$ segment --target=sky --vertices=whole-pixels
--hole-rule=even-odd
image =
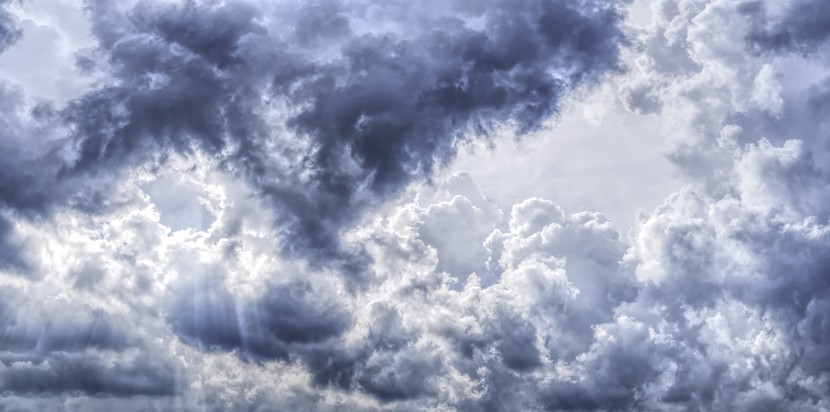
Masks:
[[[830,3],[825,0],[267,0],[0,0],[0,411],[830,411],[830,122]]]

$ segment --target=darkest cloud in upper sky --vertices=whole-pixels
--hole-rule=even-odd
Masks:
[[[0,0],[0,53],[6,50],[20,38],[23,32],[18,28],[11,15],[6,9],[5,6],[12,0]]]
[[[106,193],[87,193],[76,186],[77,176],[99,176],[161,159],[171,152],[190,153],[197,150],[210,154],[231,171],[247,179],[272,201],[290,249],[300,253],[337,250],[336,234],[342,224],[354,217],[370,198],[392,194],[413,178],[429,176],[436,166],[450,159],[462,134],[485,135],[497,125],[510,123],[522,131],[530,130],[555,113],[563,93],[617,68],[618,45],[622,40],[617,7],[602,1],[576,2],[553,0],[518,2],[495,0],[474,6],[458,0],[447,3],[452,13],[430,14],[400,22],[404,30],[360,33],[356,22],[367,17],[367,10],[347,2],[321,2],[275,12],[246,3],[217,4],[190,1],[177,5],[143,1],[124,13],[110,1],[94,0],[87,4],[98,46],[93,55],[112,71],[102,86],[74,100],[58,113],[70,130],[71,140],[56,140],[50,154],[71,144],[78,156],[65,162],[53,176],[42,177],[38,183],[21,174],[4,179],[2,192],[17,197],[0,199],[4,204],[19,208],[50,203],[95,209]],[[413,5],[390,3],[380,12],[404,16]]]
[[[31,107],[20,91],[3,85],[0,166],[0,267],[40,278],[39,267],[29,262],[14,219],[42,219],[65,207],[93,216],[110,210],[119,201],[109,195],[121,174],[137,167],[162,163],[171,154],[205,153],[229,172],[245,180],[270,202],[288,251],[311,258],[312,265],[340,255],[338,230],[375,199],[388,197],[414,178],[430,176],[437,166],[452,158],[456,143],[466,135],[484,136],[500,124],[510,124],[524,133],[557,112],[562,95],[617,68],[618,46],[622,40],[617,7],[600,0],[578,4],[563,0],[448,2],[441,13],[400,2],[383,5],[374,18],[358,3],[332,1],[275,9],[243,2],[222,3],[189,1],[177,4],[142,0],[125,11],[115,1],[89,0],[85,5],[96,47],[81,56],[103,75],[92,89],[59,108],[44,102]],[[370,345],[354,354],[341,347],[342,334],[353,324],[352,316],[306,282],[273,285],[254,302],[239,302],[211,278],[198,285],[198,278],[177,288],[167,322],[183,341],[205,351],[233,351],[249,361],[298,359],[309,366],[317,384],[347,388],[361,387],[385,400],[412,398],[428,392],[416,383],[434,372],[435,364],[417,368],[422,354],[390,351],[388,357],[376,357]],[[171,395],[175,391],[170,361],[139,362],[131,353],[147,350],[142,340],[118,329],[106,315],[53,316],[61,325],[39,317],[26,317],[7,303],[2,309],[4,371],[1,376],[3,389],[19,395],[81,393],[94,396]],[[0,7],[0,52],[21,37],[10,14]],[[538,361],[505,344],[502,350],[515,368],[528,368]],[[399,16],[402,29],[361,32],[361,25],[381,23],[385,16]],[[388,362],[400,362],[422,372],[387,379]],[[364,267],[360,256],[349,256],[347,265]],[[390,342],[385,336],[378,336],[372,343]]]
[[[756,2],[747,3],[744,7],[746,14],[753,17],[753,23],[756,27],[746,35],[750,48],[756,51],[795,51],[803,53],[809,53],[826,44],[830,36],[830,3],[822,0],[802,0],[789,3],[783,15],[771,19],[761,4]]]

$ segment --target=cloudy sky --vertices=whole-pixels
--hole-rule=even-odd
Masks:
[[[0,0],[0,411],[91,411],[830,411],[830,3],[826,0],[112,0]]]

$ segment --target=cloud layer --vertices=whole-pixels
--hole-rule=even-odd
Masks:
[[[23,84],[7,78],[0,86],[0,398],[8,410],[454,410],[468,411],[569,410],[825,410],[830,408],[830,280],[830,213],[825,114],[828,106],[825,7],[821,1],[660,0],[655,2],[457,0],[438,2],[155,2],[86,1],[85,16],[96,46],[75,48],[77,76],[94,80],[64,103],[35,98]],[[579,106],[597,127],[618,113],[647,122],[664,146],[641,149],[666,153],[684,184],[662,202],[637,215],[626,234],[601,213],[561,209],[554,200],[533,197],[505,207],[494,202],[467,173],[447,173],[459,146],[480,139],[491,145],[531,131],[557,136],[556,118],[564,105]],[[0,48],[11,51],[37,22],[31,10],[48,4],[0,2]],[[505,162],[505,175],[528,180]]]
[[[436,7],[398,3],[383,5],[329,2],[308,5],[290,4],[275,6],[246,2],[221,4],[210,2],[159,3],[144,1],[122,9],[108,2],[92,1],[85,5],[98,46],[82,54],[82,68],[106,72],[100,86],[69,102],[65,108],[43,107],[40,111],[68,131],[37,153],[30,163],[47,162],[54,172],[44,170],[37,178],[15,175],[23,166],[11,167],[5,185],[11,193],[2,199],[15,208],[44,208],[57,204],[89,209],[104,207],[98,193],[77,194],[83,181],[152,162],[162,162],[171,152],[185,154],[200,151],[218,159],[222,167],[250,182],[281,211],[276,217],[296,253],[337,253],[337,231],[367,205],[398,190],[414,177],[430,177],[435,167],[453,158],[454,143],[463,136],[486,136],[495,125],[510,122],[520,130],[529,130],[554,113],[565,90],[594,80],[617,65],[619,11],[599,1],[582,8],[560,1],[537,1],[521,5],[499,1],[474,6],[458,1]],[[61,151],[64,158],[48,159]]]

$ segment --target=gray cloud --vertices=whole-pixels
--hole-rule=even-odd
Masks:
[[[536,1],[520,5],[495,0],[480,8],[453,2],[450,12],[435,12],[404,3],[387,5],[380,14],[398,15],[404,31],[359,33],[359,24],[376,24],[361,4],[331,2],[276,10],[252,3],[213,4],[192,1],[172,5],[143,0],[125,11],[108,1],[88,1],[86,7],[98,48],[83,55],[88,67],[100,68],[104,76],[99,86],[57,109],[45,103],[32,108],[15,89],[4,90],[5,125],[0,173],[0,202],[13,218],[39,220],[66,208],[96,216],[125,206],[109,194],[133,168],[163,166],[171,154],[206,153],[226,171],[249,182],[272,207],[286,252],[309,258],[313,266],[343,260],[338,269],[367,279],[368,255],[339,246],[339,231],[366,207],[399,192],[411,179],[430,176],[436,167],[452,158],[456,142],[468,131],[483,137],[501,123],[513,123],[519,131],[529,131],[555,113],[566,90],[594,81],[617,66],[617,47],[622,38],[616,6],[595,1],[584,7],[561,1]],[[232,351],[251,362],[298,359],[313,370],[314,380],[323,385],[363,390],[387,401],[417,397],[434,391],[420,381],[437,373],[433,365],[417,372],[422,352],[397,350],[381,356],[370,345],[354,353],[342,346],[341,335],[353,324],[349,313],[316,292],[313,282],[272,286],[253,302],[236,300],[214,279],[196,277],[175,290],[168,320],[174,332],[185,342],[208,352]],[[80,348],[58,347],[35,357],[45,367],[9,369],[2,387],[19,394],[79,392],[94,395],[172,395],[171,370],[166,364],[141,366],[130,359],[101,364],[106,352],[118,357],[124,348],[97,346],[96,336],[76,340],[58,334],[54,341]],[[3,267],[32,273],[31,278],[41,277],[37,265],[30,265],[9,219],[0,224]],[[2,48],[20,36],[2,13]],[[390,381],[387,376],[399,363],[411,370]],[[522,354],[514,353],[515,366],[526,365]],[[69,329],[88,330],[90,326],[69,324]],[[21,346],[21,355],[35,349]],[[517,351],[505,345],[502,352]]]
[[[11,14],[7,11],[6,7],[12,0],[2,0],[0,3],[0,53],[6,50],[18,40],[19,40],[22,35],[22,31],[17,26]]]
[[[19,273],[28,274],[32,273],[32,263],[27,255],[25,241],[16,236],[12,221],[4,216],[0,216],[0,269]]]
[[[812,53],[823,46],[830,37],[830,5],[823,1],[817,0],[802,0],[788,3],[783,15],[769,18],[762,2],[748,2],[744,7],[745,12],[757,19],[753,24],[757,27],[748,34],[746,39],[753,50],[758,51],[796,51],[802,53]]]
[[[140,353],[153,351],[138,336],[122,328],[118,319],[102,311],[80,306],[72,310],[60,309],[49,303],[37,305],[29,299],[20,297],[20,291],[4,287],[0,301],[0,371],[0,384],[6,397],[10,394],[21,396],[77,394],[129,397],[136,395],[169,396],[176,393],[174,363],[170,360],[156,356],[147,359]]]
[[[185,279],[177,287],[170,311],[170,322],[175,332],[186,341],[207,350],[224,351],[237,351],[241,357],[251,361],[295,358],[313,349],[335,350],[332,344],[349,327],[352,321],[348,312],[331,296],[315,288],[320,288],[309,281],[299,281],[271,286],[262,293],[262,297],[249,301],[235,299],[223,285],[224,279],[216,274]]]
[[[583,7],[560,1],[539,1],[521,4],[498,1],[466,12],[462,3],[453,6],[460,15],[427,15],[421,20],[402,21],[413,33],[355,33],[349,22],[361,17],[359,4],[328,2],[284,12],[297,18],[281,16],[289,30],[265,24],[272,15],[252,4],[236,3],[216,6],[191,2],[176,6],[142,2],[124,14],[106,2],[94,1],[88,5],[99,47],[96,53],[111,70],[106,85],[73,101],[61,112],[78,152],[50,181],[37,183],[52,199],[26,197],[21,175],[7,182],[20,205],[68,201],[55,187],[82,176],[143,164],[171,152],[188,153],[197,150],[219,157],[228,169],[247,178],[281,210],[280,223],[294,250],[336,250],[336,232],[374,196],[394,193],[413,177],[430,175],[436,165],[451,159],[457,139],[469,129],[480,136],[499,123],[513,122],[519,130],[529,130],[554,113],[565,90],[593,80],[616,67],[617,46],[621,39],[616,8],[599,1]],[[287,105],[284,131],[270,127],[268,116],[277,101]],[[321,62],[314,56],[328,47],[338,47],[330,59]],[[416,6],[395,5],[383,12],[396,13]],[[475,29],[463,19],[479,19],[484,26]],[[321,22],[322,16],[334,16],[332,22]]]
[[[827,409],[830,364],[828,218],[827,126],[820,121],[829,101],[818,26],[791,16],[799,2],[785,4],[775,21],[764,12],[772,3],[657,1],[652,26],[632,31],[630,52],[640,71],[612,84],[627,110],[651,114],[656,128],[677,140],[670,156],[689,184],[650,212],[642,212],[627,238],[598,212],[566,213],[552,201],[530,198],[503,212],[464,173],[436,185],[408,186],[414,180],[433,175],[470,131],[484,136],[507,122],[526,132],[554,113],[565,92],[615,69],[620,41],[616,9],[603,2],[452,2],[421,5],[324,2],[281,8],[248,3],[139,3],[125,12],[106,1],[88,3],[99,48],[89,54],[106,76],[97,88],[61,108],[26,103],[23,93],[5,86],[0,174],[2,298],[0,302],[0,386],[10,402],[42,408],[32,397],[66,400],[91,408],[229,410],[820,410]],[[193,196],[216,197],[209,206],[217,221],[207,227],[169,231],[160,202],[144,192],[180,155],[218,165],[220,179],[205,178],[204,165],[186,166],[174,176],[193,178]],[[353,273],[327,261],[341,259],[369,275],[354,289]],[[734,42],[743,37],[765,49],[762,54]],[[794,80],[788,72],[801,70],[815,77]],[[799,51],[774,60],[767,51]],[[39,270],[42,276],[20,277],[16,271]]]

